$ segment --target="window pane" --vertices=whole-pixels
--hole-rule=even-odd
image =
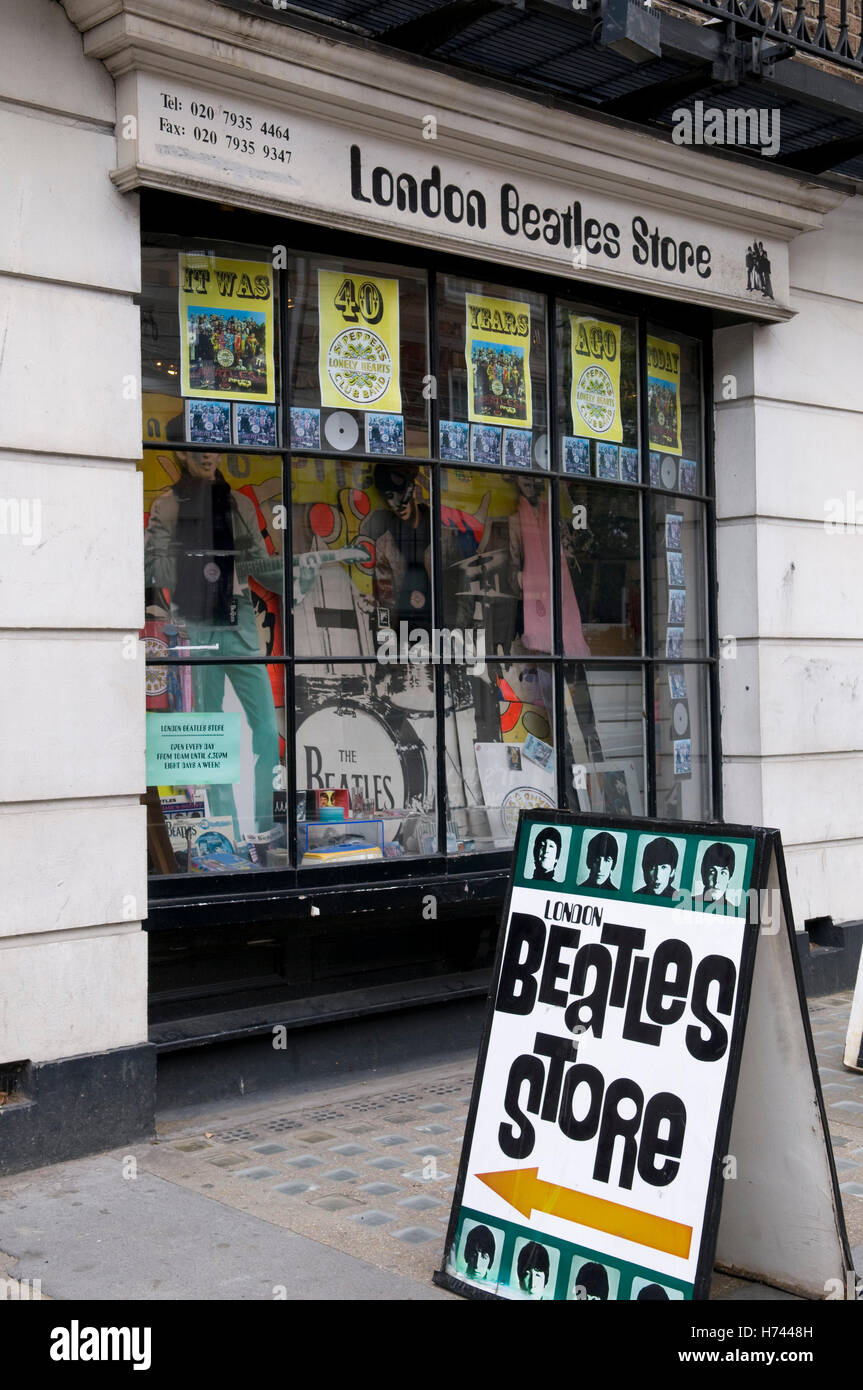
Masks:
[[[282,492],[282,459],[279,455],[224,454],[166,448],[147,450],[140,466],[144,480],[146,621],[144,632],[150,657],[213,659],[283,655],[283,564],[284,512]]]
[[[676,660],[707,655],[705,554],[705,505],[687,499],[654,497],[652,503],[654,566],[654,647],[656,657]]]
[[[421,272],[363,261],[292,254],[290,266],[291,297],[288,304],[290,339],[291,447],[298,449],[337,449],[344,452],[428,456],[428,344],[426,276]]]
[[[652,486],[687,494],[704,493],[706,489],[704,458],[703,401],[700,342],[683,335],[649,325],[647,341],[647,377],[650,463],[650,482]]]
[[[298,855],[301,866],[340,864],[433,853],[436,848],[436,726],[433,671],[426,666],[370,664],[299,666],[296,673],[296,721]]]
[[[406,462],[383,460],[373,465],[356,462],[297,458],[292,465],[293,506],[292,510],[293,560],[294,642],[298,656],[394,656],[393,645],[406,646],[411,633],[430,630],[432,619],[432,564],[428,469]]]
[[[142,289],[141,300],[144,439],[244,447],[274,447],[280,443],[277,414],[279,395],[279,338],[277,304],[278,278],[273,269],[271,249],[231,243],[207,244],[164,238],[170,245],[145,245],[142,249]]]
[[[551,666],[525,660],[514,662],[492,662],[483,670],[452,666],[445,671],[446,760],[448,849],[453,852],[507,848],[512,845],[519,809],[557,805],[554,744],[553,679]]]
[[[487,654],[549,654],[552,640],[550,553],[549,484],[535,476],[502,477],[482,471],[446,469],[441,472],[442,534],[444,579],[444,625],[472,635],[464,641],[482,641]]]
[[[601,812],[607,815],[645,815],[646,747],[642,673],[640,669],[599,668],[567,663],[564,667],[564,703],[566,723],[567,807],[584,812]]]
[[[196,872],[212,874],[286,865],[284,734],[284,687],[280,671],[263,664],[177,664],[147,667],[147,717],[148,849],[152,873]]]
[[[560,467],[566,473],[624,482],[640,482],[637,347],[637,321],[575,303],[558,302],[556,323],[558,372],[557,405],[561,450]]]
[[[441,274],[438,278],[438,305],[440,438],[436,451],[441,458],[515,467],[548,467],[547,405],[547,357],[544,297],[524,291]]]
[[[562,604],[564,652],[570,656],[595,656],[640,654],[642,647],[641,555],[640,494],[628,489],[574,482],[560,482]]]
[[[712,813],[712,800],[707,667],[695,665],[683,666],[659,665],[655,670],[657,816],[689,820],[708,819]]]

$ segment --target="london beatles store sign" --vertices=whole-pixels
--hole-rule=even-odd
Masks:
[[[753,229],[739,230],[618,197],[466,160],[462,154],[447,154],[444,140],[424,141],[420,127],[414,141],[372,137],[288,107],[236,97],[205,87],[134,72],[121,79],[118,95],[120,122],[118,185],[123,189],[148,184],[209,193],[229,191],[233,200],[290,214],[433,246],[446,242],[463,254],[485,254],[566,277],[583,278],[696,302],[745,308],[752,316],[777,319],[790,317],[786,245]],[[770,268],[767,276],[752,278],[753,256]]]

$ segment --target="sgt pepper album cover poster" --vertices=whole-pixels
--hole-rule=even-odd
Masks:
[[[272,268],[268,263],[226,259],[199,254],[179,253],[179,305],[181,352],[181,394],[198,398],[239,399],[255,402],[275,401],[274,338],[274,289]]]
[[[529,303],[466,294],[466,336],[465,355],[468,378],[468,415],[470,423],[495,425],[505,423],[531,429],[533,425],[530,366],[531,327]]]
[[[678,344],[648,336],[647,343],[649,438],[649,448],[678,456],[682,454],[680,388],[680,349]]]

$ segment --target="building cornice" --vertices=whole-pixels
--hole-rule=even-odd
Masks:
[[[743,160],[715,158],[622,123],[561,109],[466,80],[363,43],[349,42],[255,17],[203,0],[63,0],[67,14],[83,33],[86,55],[101,60],[116,79],[135,71],[218,85],[221,90],[250,99],[301,104],[305,115],[343,121],[360,135],[420,140],[423,118],[432,114],[437,122],[436,155],[470,159],[514,177],[531,176],[571,182],[582,191],[627,196],[653,209],[710,220],[713,224],[787,241],[821,226],[825,214],[846,200],[842,190]]]

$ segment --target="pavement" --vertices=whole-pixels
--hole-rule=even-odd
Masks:
[[[389,1075],[380,1071],[301,1097],[273,1096],[162,1117],[155,1141],[0,1179],[0,1278],[7,1279],[7,1296],[71,1300],[447,1300],[456,1297],[432,1285],[432,1272],[441,1267],[445,1234],[471,1092],[475,1058],[467,1055],[412,1072]],[[841,1066],[851,995],[850,991],[811,1000],[809,1009],[850,1242],[858,1270],[863,1270],[863,1077]],[[710,1293],[713,1300],[784,1301],[792,1295],[717,1274]]]

